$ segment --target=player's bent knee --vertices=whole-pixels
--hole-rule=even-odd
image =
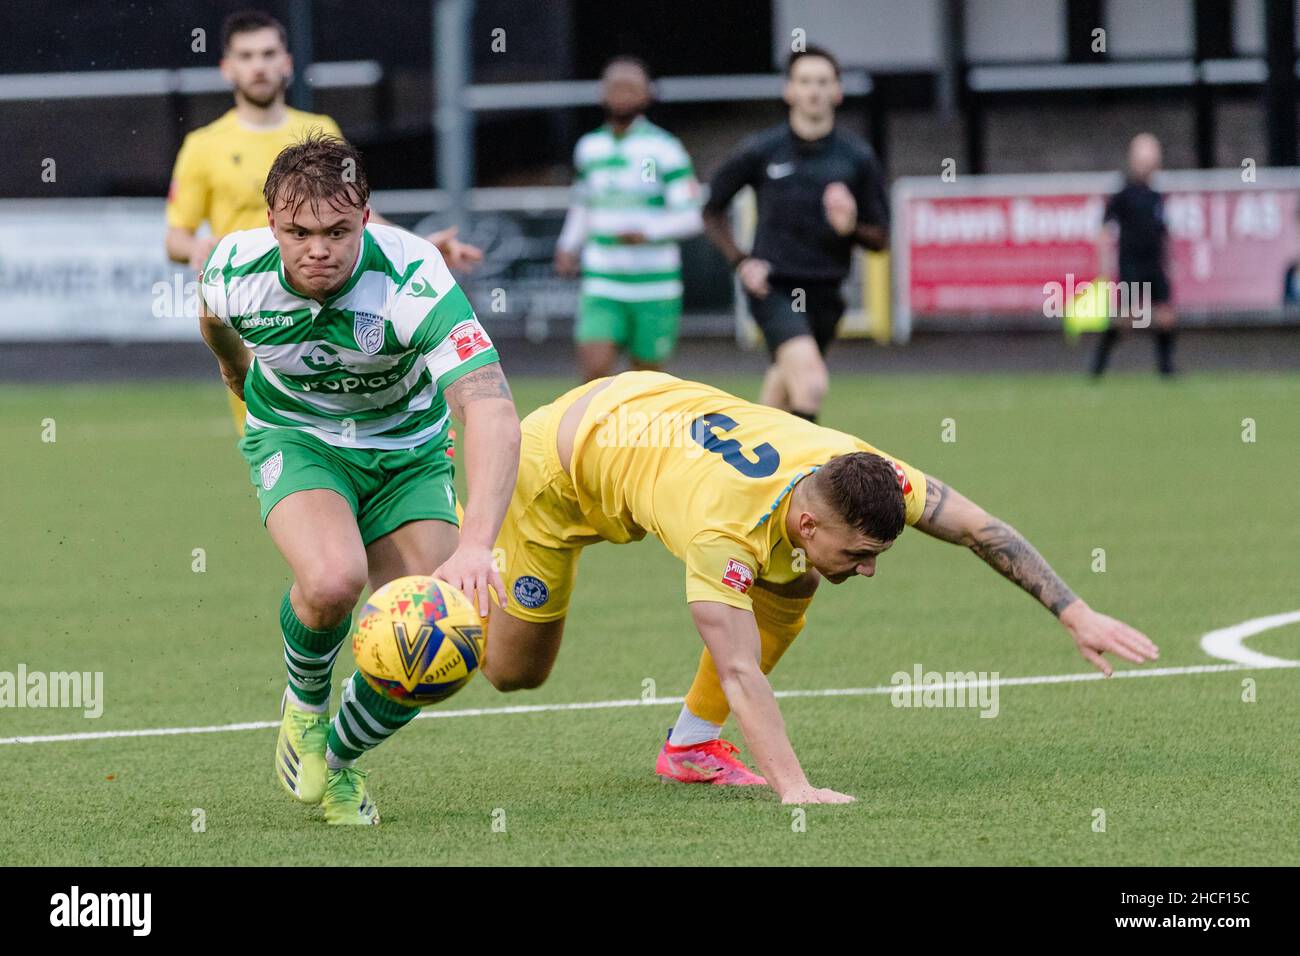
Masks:
[[[522,690],[536,689],[544,683],[549,675],[550,669],[549,663],[539,667],[533,662],[509,659],[499,653],[495,658],[491,653],[489,641],[489,647],[481,667],[484,676],[498,691],[507,692]]]
[[[811,411],[819,408],[829,388],[829,373],[812,336],[799,336],[784,343],[778,348],[776,362],[781,372],[792,408]]]
[[[326,567],[302,576],[297,583],[301,596],[308,609],[319,619],[341,620],[352,611],[367,581],[364,569]]]
[[[528,671],[518,671],[503,673],[485,662],[482,668],[484,675],[497,691],[506,692],[535,689],[542,686],[550,672],[539,674]]]
[[[547,679],[554,663],[563,629],[564,619],[545,622],[523,621],[493,607],[488,621],[485,654],[481,669],[485,677],[496,689],[504,692],[533,689],[541,686]]]
[[[829,377],[825,365],[819,361],[805,365],[788,383],[793,405],[799,408],[819,408],[829,389]]]

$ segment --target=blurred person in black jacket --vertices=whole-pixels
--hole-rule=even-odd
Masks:
[[[764,380],[760,401],[815,422],[829,383],[824,358],[845,308],[841,287],[849,271],[853,245],[879,250],[887,246],[888,209],[882,173],[871,147],[859,137],[835,125],[835,110],[843,100],[838,62],[829,51],[811,46],[789,57],[783,97],[790,108],[788,120],[748,138],[714,175],[704,213],[705,231],[737,273],[746,292],[752,314],[763,335],[772,360]],[[745,255],[735,244],[726,212],[734,195],[747,184],[756,191],[757,221],[752,251]]]
[[[1105,209],[1104,223],[1115,223],[1118,229],[1118,281],[1130,290],[1129,301],[1140,304],[1137,313],[1152,321],[1158,370],[1162,376],[1174,375],[1173,355],[1175,315],[1171,299],[1168,232],[1165,224],[1163,199],[1150,185],[1151,177],[1161,166],[1161,144],[1151,133],[1140,133],[1131,140],[1129,151],[1129,177],[1124,187],[1110,198]],[[1110,326],[1101,336],[1092,360],[1092,376],[1099,377],[1104,373],[1112,350],[1121,333],[1119,327],[1120,316],[1112,316]],[[1099,243],[1104,247],[1108,244],[1108,235],[1104,232]]]

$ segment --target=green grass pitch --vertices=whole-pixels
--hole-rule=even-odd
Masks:
[[[419,720],[364,760],[384,824],[373,832],[337,831],[280,792],[271,775],[274,729],[0,745],[0,859],[9,864],[1300,864],[1294,797],[1300,776],[1300,668],[1002,687],[995,720],[970,709],[900,709],[886,695],[801,697],[781,702],[791,738],[813,783],[856,794],[854,806],[809,807],[802,823],[770,793],[660,784],[652,764],[677,704]],[[276,619],[288,574],[262,528],[217,382],[0,387],[4,514],[0,671],[103,671],[105,712],[94,721],[70,710],[0,709],[0,737],[205,726],[275,719],[283,678]],[[1145,629],[1161,647],[1160,668],[1217,663],[1198,646],[1205,631],[1300,607],[1300,514],[1293,491],[1300,454],[1300,380],[1287,375],[1193,375],[1174,383],[1117,375],[1100,386],[1058,376],[837,377],[824,419],[934,473],[1021,529],[1089,603]],[[910,530],[881,562],[876,579],[822,587],[807,629],[772,676],[778,691],[877,687],[898,670],[997,671],[1003,678],[1086,673],[1089,669],[1052,617],[970,554]],[[602,545],[584,558],[563,649],[551,680],[540,690],[503,696],[479,678],[442,710],[638,699],[650,679],[661,698],[684,693],[701,647],[682,600],[682,569],[654,540],[634,545]],[[1300,658],[1300,626],[1253,636],[1250,648],[1284,658]],[[561,380],[521,379],[513,383],[522,413],[564,390]],[[752,397],[758,381],[731,378],[716,383]],[[336,685],[353,669],[347,650],[335,670]],[[206,571],[193,571],[194,548],[206,552]],[[1092,570],[1096,548],[1105,549],[1106,572]],[[1256,441],[1243,441],[1243,419],[1254,420]],[[956,442],[943,441],[944,419],[953,419]],[[1243,701],[1244,679],[1254,680],[1254,702]],[[56,441],[41,440],[52,419]]]

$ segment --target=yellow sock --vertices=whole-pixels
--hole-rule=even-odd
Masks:
[[[750,590],[761,642],[760,666],[763,673],[769,673],[803,628],[812,597],[791,598],[778,595],[756,586]],[[709,651],[705,649],[702,653],[696,676],[685,698],[686,707],[697,717],[719,725],[725,723],[730,710]]]

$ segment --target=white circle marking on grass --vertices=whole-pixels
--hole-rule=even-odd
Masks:
[[[1297,666],[1300,662],[1276,657],[1253,651],[1244,646],[1244,639],[1265,631],[1300,622],[1300,610],[1253,619],[1234,625],[1209,632],[1202,637],[1200,643],[1203,650],[1213,657],[1253,667],[1264,668]]]

